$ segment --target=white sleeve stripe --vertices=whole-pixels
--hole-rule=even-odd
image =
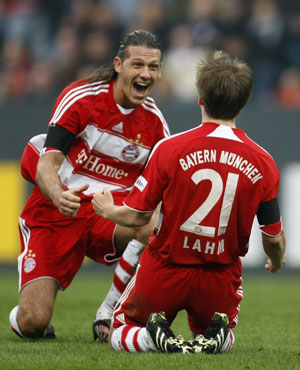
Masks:
[[[146,99],[146,101],[148,101],[154,103],[154,99],[150,96],[149,95]]]
[[[83,90],[87,88],[92,88],[95,86],[96,88],[100,86],[105,87],[110,85],[104,85],[102,80],[97,82],[84,84],[72,89],[65,95],[56,109],[57,110],[63,105],[66,99],[72,94],[76,92],[80,93],[80,90]]]
[[[103,84],[103,82],[98,82],[94,83],[82,85],[69,91],[64,97],[59,104],[55,111],[53,116],[51,120],[51,122],[58,122],[54,120],[56,119],[56,118],[60,113],[63,108],[74,96],[82,93],[85,91],[91,91],[91,92],[100,88],[108,88],[110,84]]]
[[[146,106],[153,109],[157,111],[157,114],[163,123],[165,131],[166,131],[168,135],[166,136],[170,136],[169,128],[165,119],[162,113],[156,105],[153,99],[151,102],[150,102],[146,100],[144,103],[146,109]]]
[[[150,210],[142,211],[131,207],[129,206],[124,202],[123,201],[124,206],[125,206],[130,209],[136,211],[134,212],[144,213],[148,213],[156,211],[154,210],[156,209]]]
[[[142,106],[147,110],[153,113],[158,116],[162,123],[165,135],[165,136],[169,136],[170,134],[168,126],[161,112],[157,107],[156,105],[150,105],[150,106],[145,103],[143,103]]]
[[[34,151],[39,157],[40,154],[40,150],[35,147],[30,141],[28,144]]]
[[[69,96],[77,92],[78,93],[79,93],[85,89],[88,88],[92,88],[92,86],[96,86],[97,89],[98,87],[98,85],[102,85],[102,83],[98,82],[94,83],[90,83],[76,87],[69,91],[63,98],[56,109],[56,110],[53,117],[54,120],[55,115],[59,114],[57,113],[61,108],[64,103],[69,100]],[[106,87],[105,85],[102,86]]]
[[[59,115],[56,114],[56,117],[55,117],[51,120],[50,124],[54,124],[59,121],[67,109],[77,101],[82,98],[89,95],[97,95],[103,92],[108,92],[108,89],[101,89],[98,91],[91,91],[89,90],[86,92],[77,96],[66,105],[64,107],[59,113]]]

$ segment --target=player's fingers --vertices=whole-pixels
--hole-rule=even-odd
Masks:
[[[86,184],[82,185],[82,186],[71,189],[70,189],[73,194],[78,194],[88,189],[89,188],[89,184]]]
[[[108,187],[104,187],[103,190],[103,194],[107,202],[108,201],[113,203],[113,197],[111,192],[109,188]]]
[[[80,201],[73,197],[69,197],[71,198],[61,198],[60,200],[60,204],[62,208],[66,209],[70,209],[71,211],[78,210],[80,207]]]
[[[62,206],[60,210],[63,215],[68,217],[72,217],[76,216],[76,215],[78,211],[78,209],[71,209],[67,207]]]

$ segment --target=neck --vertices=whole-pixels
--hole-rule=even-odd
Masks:
[[[236,128],[236,119],[228,120],[217,119],[213,118],[206,114],[206,113],[203,108],[202,111],[202,122],[213,122],[217,124],[224,125],[232,128]]]

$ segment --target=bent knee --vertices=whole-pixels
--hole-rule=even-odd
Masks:
[[[49,313],[36,310],[32,309],[28,310],[20,308],[18,314],[17,319],[19,328],[23,335],[27,337],[36,338],[41,337],[48,326],[50,322],[51,315]]]

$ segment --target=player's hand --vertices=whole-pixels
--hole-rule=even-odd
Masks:
[[[66,190],[61,193],[57,203],[57,207],[61,213],[65,216],[70,217],[75,217],[80,207],[81,198],[78,195],[84,191],[88,189],[89,185],[87,184],[86,184],[79,187],[74,188]]]
[[[273,273],[277,272],[285,263],[285,259],[284,257],[281,263],[282,264],[274,264],[270,258],[269,258],[266,263],[265,265],[265,269]]]
[[[93,207],[96,213],[100,216],[104,218],[109,218],[110,212],[114,205],[114,202],[113,197],[109,189],[109,188],[106,187],[97,193],[95,193],[92,201]]]

